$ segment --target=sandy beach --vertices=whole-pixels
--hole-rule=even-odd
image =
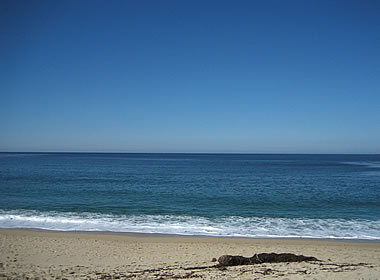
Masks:
[[[198,237],[132,234],[87,233],[49,232],[29,230],[0,229],[0,279],[380,279],[380,242],[363,242],[314,240],[227,238]],[[211,267],[218,263],[212,260],[226,254],[250,257],[256,253],[289,253],[317,257],[321,262],[284,263],[232,266],[223,268]]]

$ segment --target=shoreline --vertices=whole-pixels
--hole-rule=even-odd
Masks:
[[[342,238],[329,238],[307,237],[258,237],[236,236],[224,236],[202,235],[193,235],[161,233],[130,232],[106,231],[98,231],[66,230],[55,230],[39,228],[25,228],[21,227],[19,228],[0,228],[0,230],[15,230],[43,232],[62,233],[86,234],[113,235],[120,236],[143,237],[156,237],[179,238],[210,238],[241,239],[268,240],[289,240],[322,241],[358,243],[380,243],[380,239],[364,239]]]
[[[116,278],[125,279],[252,279],[305,279],[305,277],[316,279],[377,279],[380,274],[380,242],[348,242],[332,240],[288,239],[273,238],[261,239],[255,238],[165,235],[99,232],[70,232],[48,231],[37,229],[0,229],[0,279],[44,279],[112,279]],[[211,260],[226,254],[249,257],[257,253],[272,253],[290,253],[315,257],[322,262],[282,263],[274,263],[231,267],[221,270],[213,267],[216,263]]]

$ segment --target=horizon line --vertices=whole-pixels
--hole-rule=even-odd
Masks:
[[[249,155],[380,155],[380,153],[322,153],[298,153],[276,152],[130,152],[122,151],[124,152],[106,151],[0,151],[1,154],[12,153],[19,154],[23,153],[34,154],[54,154],[52,153],[61,154],[229,154],[234,155],[232,154],[239,155],[237,154],[244,155],[242,154]]]

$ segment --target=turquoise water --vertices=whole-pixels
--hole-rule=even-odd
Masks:
[[[102,154],[80,153],[0,153],[0,227],[38,228],[56,230],[90,230],[128,232],[170,233],[195,235],[265,237],[301,237],[367,239],[380,239],[380,155],[281,155],[247,154]]]

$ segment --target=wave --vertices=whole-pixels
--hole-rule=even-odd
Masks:
[[[342,164],[350,165],[363,166],[370,168],[380,168],[380,162],[376,161],[377,162],[368,162],[362,161],[360,162],[342,162]]]
[[[261,217],[221,217],[212,219],[203,217],[191,216],[142,215],[133,216],[86,213],[43,212],[28,210],[14,210],[8,211],[0,210],[0,228],[38,228],[47,230],[68,231],[100,231],[146,233],[216,236],[225,237],[280,238],[314,238],[357,239],[380,240],[380,221],[362,220],[328,219],[273,218]]]

